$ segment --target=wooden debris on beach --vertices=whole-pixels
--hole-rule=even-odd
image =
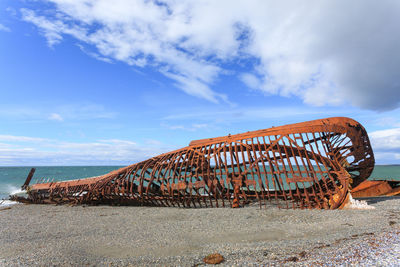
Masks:
[[[186,147],[166,153],[97,177],[56,182],[42,182],[30,185],[31,174],[23,186],[27,191],[27,197],[13,197],[17,201],[34,203],[73,204],[94,204],[196,207],[242,207],[256,201],[261,206],[273,205],[282,208],[302,208],[335,209],[343,207],[349,199],[349,191],[368,178],[374,168],[374,156],[367,133],[361,124],[349,118],[335,117],[281,126],[239,134],[193,141]]]

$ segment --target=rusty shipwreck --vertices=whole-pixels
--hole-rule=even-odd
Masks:
[[[271,204],[284,208],[310,208],[333,209],[341,208],[348,200],[350,190],[366,180],[372,172],[374,165],[374,156],[367,133],[361,124],[349,118],[335,117],[282,126],[221,137],[193,141],[186,147],[156,156],[141,162],[122,168],[101,176],[65,181],[29,184],[33,174],[29,175],[23,187],[27,192],[26,197],[13,196],[14,200],[31,203],[135,205],[193,207],[237,207],[256,202],[261,206]]]

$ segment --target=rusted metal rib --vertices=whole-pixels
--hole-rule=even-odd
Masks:
[[[29,185],[32,178],[34,174],[36,169],[35,168],[31,168],[31,169],[27,177],[25,182],[21,187],[22,190],[25,190],[28,186]]]
[[[340,208],[344,203],[352,186],[356,186],[368,178],[374,168],[374,157],[367,133],[359,123],[349,118],[336,117],[293,124],[239,134],[193,141],[186,147],[157,156],[98,177],[58,182],[34,184],[28,188],[28,197],[22,201],[34,203],[52,203],[141,205],[160,206],[197,207],[222,207],[226,206],[237,207],[256,201],[263,205],[276,205],[283,208],[318,208],[333,209]]]

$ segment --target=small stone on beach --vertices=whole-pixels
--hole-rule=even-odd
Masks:
[[[224,261],[224,257],[222,255],[218,253],[213,253],[215,254],[211,254],[207,256],[203,259],[203,263],[204,262],[207,264],[219,264]]]

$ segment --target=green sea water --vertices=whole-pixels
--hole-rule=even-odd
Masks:
[[[53,166],[49,167],[36,167],[36,171],[34,175],[34,178],[31,183],[33,183],[40,178],[50,178],[59,181],[89,177],[101,175],[121,167],[123,166]],[[0,167],[0,199],[6,199],[12,193],[19,191],[19,189],[24,182],[31,168],[32,167]],[[387,179],[400,180],[400,165],[376,165],[370,179]]]
[[[105,174],[123,166],[47,166],[41,167],[35,167],[36,169],[31,184],[41,178],[49,178],[58,181],[82,178],[96,176],[100,175]],[[18,192],[21,186],[25,181],[28,174],[32,167],[0,167],[0,199],[7,198],[12,193]]]

